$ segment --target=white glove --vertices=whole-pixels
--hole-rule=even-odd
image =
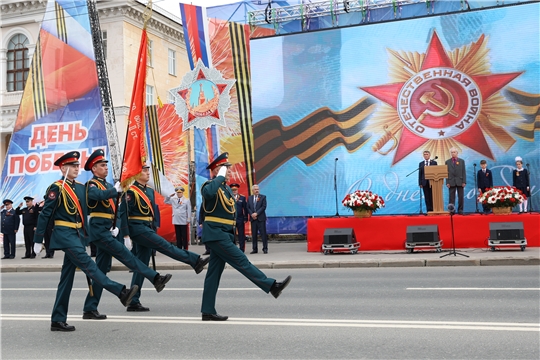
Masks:
[[[227,166],[221,166],[218,172],[217,176],[221,176],[225,177],[225,176],[227,172]]]
[[[39,255],[41,252],[43,248],[43,247],[42,243],[34,243],[34,253],[37,255]]]
[[[114,238],[115,237],[118,235],[119,231],[120,230],[116,227],[112,228],[111,227],[110,231]]]
[[[124,244],[127,249],[130,250],[132,249],[132,242],[129,236],[125,236],[124,239]]]
[[[120,182],[118,181],[117,181],[114,186],[114,187],[117,191],[118,192],[120,193],[124,191],[123,190]]]

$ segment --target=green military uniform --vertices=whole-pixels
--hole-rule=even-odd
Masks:
[[[205,314],[217,314],[215,307],[216,297],[220,280],[225,264],[228,263],[265,292],[269,293],[276,279],[269,278],[249,261],[245,254],[234,244],[234,226],[236,222],[236,204],[230,188],[226,185],[224,176],[219,176],[204,183],[201,189],[203,200],[201,209],[204,213],[204,219],[202,235],[202,242],[210,247],[210,260],[204,284],[201,312]]]
[[[125,199],[122,203],[120,210],[122,217],[121,227],[120,232],[122,237],[129,235],[137,249],[136,254],[140,261],[147,266],[153,249],[162,253],[174,259],[190,265],[195,268],[199,261],[200,256],[192,252],[180,249],[164,239],[156,233],[156,223],[157,207],[155,204],[155,196],[152,188],[135,181],[134,183],[126,193]],[[139,304],[140,293],[145,276],[138,272],[134,272],[131,284],[139,286],[139,290],[136,295],[132,298],[131,305],[135,305]]]
[[[87,195],[87,201],[89,216],[89,241],[97,246],[97,251],[96,262],[99,269],[104,273],[109,273],[113,256],[133,271],[145,277],[153,283],[158,273],[147,266],[136,257],[124,246],[123,242],[118,241],[112,234],[110,230],[113,225],[114,213],[114,202],[118,194],[117,190],[104,179],[95,176],[86,183]],[[100,283],[93,282],[93,288],[94,296],[87,295],[83,311],[86,312],[96,311],[102,294],[103,288]]]
[[[34,238],[34,243],[42,243],[49,221],[54,221],[54,228],[51,239],[50,248],[54,250],[63,250],[65,254],[59,283],[51,318],[51,322],[65,322],[67,318],[69,299],[72,288],[76,267],[80,268],[91,279],[112,293],[120,297],[122,291],[125,287],[121,284],[111,280],[102,272],[98,268],[96,264],[87,253],[85,248],[86,242],[85,230],[87,226],[86,221],[86,190],[83,184],[73,181],[63,179],[52,184],[47,191],[44,206],[40,214]],[[75,194],[75,199],[68,194]]]

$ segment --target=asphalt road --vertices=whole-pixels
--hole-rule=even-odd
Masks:
[[[105,321],[82,320],[82,305],[87,292],[83,273],[77,273],[67,322],[78,329],[73,333],[49,332],[50,314],[60,273],[2,273],[1,359],[193,359],[223,358],[232,359],[427,359],[540,359],[540,274],[537,266],[492,267],[386,268],[266,270],[267,275],[282,279],[288,274],[293,274],[293,281],[278,300],[261,291],[234,270],[225,270],[217,300],[218,313],[231,316],[227,322],[202,322],[199,317],[204,273],[197,275],[190,271],[172,271],[173,277],[165,290],[158,295],[147,281],[140,301],[152,310],[146,313],[127,313],[114,295],[105,292],[98,310],[109,315]],[[112,272],[112,278],[123,283],[131,281],[128,272]]]

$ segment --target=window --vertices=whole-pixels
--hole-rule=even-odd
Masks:
[[[146,86],[146,104],[147,106],[154,105],[154,91],[153,86],[147,85]]]
[[[6,85],[8,92],[18,91],[22,91],[29,73],[29,67],[30,63],[27,45],[28,45],[28,38],[22,34],[17,34],[12,37],[8,43],[7,60],[7,80]]]
[[[167,94],[167,103],[172,104],[176,103],[175,102],[175,98],[172,92],[170,91],[168,91]]]
[[[176,52],[173,50],[169,49],[168,52],[168,71],[170,75],[176,75]]]
[[[148,51],[147,58],[147,64],[148,66],[152,66],[152,61],[153,49],[152,51],[153,44],[153,40],[149,39],[148,38],[148,43],[147,47]]]
[[[103,55],[105,61],[107,57],[107,31],[102,31],[102,41]]]

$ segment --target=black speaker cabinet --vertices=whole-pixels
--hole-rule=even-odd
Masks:
[[[490,232],[490,240],[519,240],[524,239],[524,227],[522,222],[495,222],[489,224]]]
[[[439,242],[439,238],[438,225],[419,225],[417,226],[407,226],[406,243],[409,244],[430,244],[434,243]]]
[[[330,245],[353,244],[357,242],[353,228],[330,228],[325,230],[324,235],[324,245]]]

